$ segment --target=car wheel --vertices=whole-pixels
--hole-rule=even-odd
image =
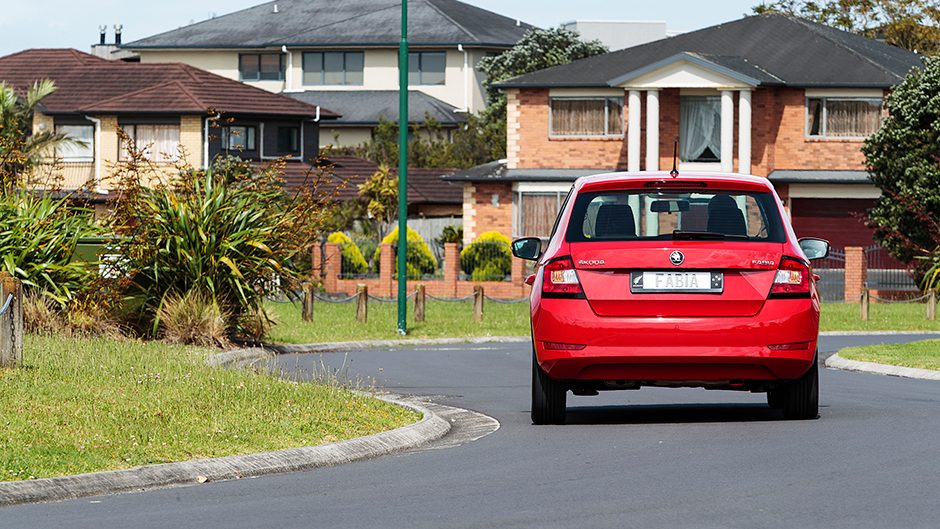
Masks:
[[[782,409],[783,405],[783,393],[781,389],[775,389],[767,391],[767,402],[770,408],[777,410]]]
[[[566,412],[566,399],[567,389],[563,384],[552,379],[539,367],[536,356],[533,350],[532,365],[532,388],[531,417],[533,424],[541,425],[546,424],[564,424]]]
[[[808,371],[798,379],[787,384],[778,390],[780,394],[781,408],[786,419],[803,420],[814,419],[818,418],[818,362],[814,359],[812,365]]]

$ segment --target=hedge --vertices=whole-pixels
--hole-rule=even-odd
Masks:
[[[438,265],[437,261],[424,239],[414,230],[408,227],[407,234],[406,274],[409,279],[418,279],[423,275],[433,274],[437,271]],[[382,239],[381,244],[387,244],[398,245],[398,228],[396,228],[388,235]],[[380,269],[380,247],[375,250],[372,258],[373,270],[378,273]],[[397,258],[395,258],[395,274],[398,275]]]
[[[498,231],[489,231],[481,234],[470,244],[463,249],[460,254],[460,262],[462,271],[470,277],[472,281],[500,281],[511,274],[512,255],[511,250],[511,240]]]
[[[368,272],[368,264],[356,243],[344,233],[340,232],[334,232],[327,238],[327,242],[340,244],[341,258],[341,273],[346,274],[363,274]]]

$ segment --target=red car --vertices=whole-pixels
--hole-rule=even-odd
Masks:
[[[563,205],[544,251],[538,237],[513,240],[514,256],[537,261],[531,297],[531,323],[533,347],[532,419],[535,424],[563,424],[568,390],[577,395],[596,395],[598,391],[638,389],[642,386],[691,387],[766,392],[769,405],[791,419],[814,419],[818,413],[818,374],[816,357],[820,304],[810,260],[827,257],[829,242],[809,238],[797,240],[780,200],[767,179],[743,175],[691,173],[606,173],[577,179]]]

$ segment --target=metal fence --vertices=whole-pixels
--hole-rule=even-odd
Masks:
[[[867,287],[874,290],[915,292],[919,290],[911,269],[891,257],[885,249],[877,244],[864,248],[867,270]]]
[[[822,302],[844,302],[845,278],[845,253],[844,249],[835,249],[830,251],[829,256],[825,259],[814,262],[813,266],[813,270],[821,279],[816,283],[820,296]]]

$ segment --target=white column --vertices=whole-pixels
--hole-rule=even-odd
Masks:
[[[752,114],[751,99],[752,92],[749,90],[741,90],[739,93],[739,114],[738,125],[739,129],[738,140],[738,163],[739,167],[738,172],[744,174],[751,174],[751,140],[752,122],[751,118]]]
[[[640,170],[640,151],[641,109],[640,92],[636,90],[630,90],[628,96],[628,119],[627,142],[628,151],[627,156],[627,167],[628,171],[635,172]]]
[[[658,90],[647,90],[646,129],[646,150],[645,171],[659,171],[659,128],[660,124],[659,113],[659,95]]]
[[[723,90],[721,93],[721,140],[720,155],[721,171],[729,173],[733,171],[733,137],[734,115],[734,92],[729,90]]]

